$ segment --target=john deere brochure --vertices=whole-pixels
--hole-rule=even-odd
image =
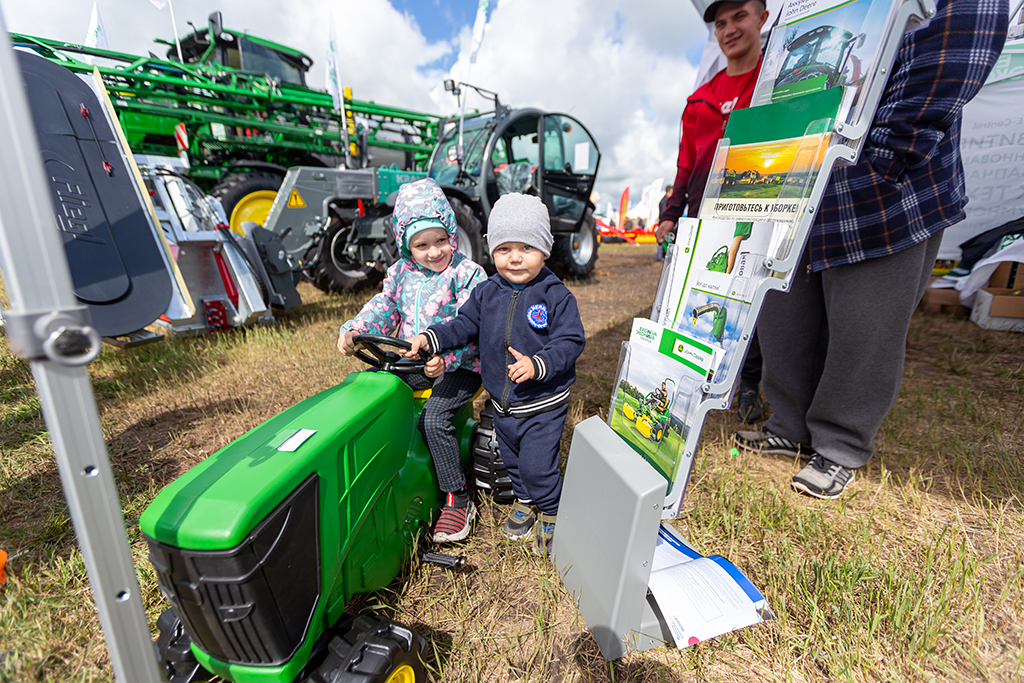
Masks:
[[[815,179],[822,166],[842,97],[842,88],[831,88],[773,104],[733,112],[715,156],[700,210],[700,219],[722,219],[792,221],[805,206]]]
[[[671,267],[666,267],[662,276],[667,282],[658,288],[663,300],[654,307],[660,314],[657,322],[665,327],[720,350],[720,364],[713,369],[716,376],[721,377],[733,363],[743,327],[758,286],[770,273],[765,264],[766,258],[777,253],[778,243],[785,231],[778,223],[766,222],[704,220],[695,229],[680,222],[679,237],[684,240],[673,247]]]
[[[791,0],[782,7],[779,21],[768,42],[752,101],[754,107],[778,102],[809,93],[840,86],[848,89],[841,118],[875,69],[875,59],[893,4],[890,0]]]
[[[719,556],[701,556],[663,525],[659,529],[651,573],[648,585],[676,645],[681,649],[732,631],[773,619],[774,615],[765,598],[743,573],[730,562]]]
[[[685,477],[689,470],[689,462],[681,470],[680,462],[688,432],[687,425],[694,422],[694,412],[702,397],[702,385],[707,382],[720,358],[720,350],[690,337],[669,330],[650,320],[635,319],[629,341],[623,343],[619,366],[609,411],[608,425],[668,481],[670,493],[680,472]]]

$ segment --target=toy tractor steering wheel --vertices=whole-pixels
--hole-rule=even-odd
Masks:
[[[426,361],[430,358],[426,350],[420,349],[418,359],[408,358],[401,354],[381,348],[383,346],[390,346],[406,350],[411,350],[411,344],[405,340],[389,336],[376,334],[359,334],[352,338],[353,343],[364,348],[355,351],[355,356],[369,365],[383,371],[399,374],[420,374],[424,373]]]

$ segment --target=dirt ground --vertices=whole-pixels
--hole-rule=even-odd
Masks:
[[[784,599],[793,587],[777,584],[791,575],[760,555],[763,518],[744,536],[708,517],[709,511],[732,510],[718,516],[733,523],[742,517],[731,505],[789,517],[807,509],[817,522],[819,509],[842,519],[848,505],[822,506],[791,496],[787,486],[795,464],[785,459],[730,456],[729,440],[738,423],[732,411],[711,411],[703,431],[702,460],[678,525],[692,541],[721,548],[782,606],[778,623],[683,651],[661,649],[625,658],[608,667],[550,566],[499,534],[507,509],[484,499],[475,532],[459,551],[469,560],[465,572],[415,565],[383,591],[354,598],[351,610],[377,609],[429,637],[431,680],[468,681],[494,680],[643,681],[801,679],[805,653],[801,634],[791,650],[772,651],[800,626],[796,612],[787,624]],[[339,323],[353,316],[372,293],[328,295],[302,284],[303,307],[279,313],[276,325],[122,352],[106,353],[90,369],[104,431],[143,582],[144,599],[151,617],[165,609],[138,539],[138,516],[159,489],[224,445],[288,407],[341,381],[347,373],[364,367],[360,361],[341,357],[333,347]],[[932,534],[926,523],[939,514],[984,529],[983,516],[963,501],[991,500],[1014,521],[1024,494],[1020,468],[1024,458],[1024,336],[981,330],[961,316],[917,313],[912,320],[901,399],[879,435],[874,463],[861,473],[850,507],[871,518],[879,500],[908,497],[892,505],[919,511],[897,535]],[[25,625],[18,649],[37,642],[41,651],[9,664],[14,672],[53,670],[38,680],[107,680],[108,665],[94,612],[86,599],[71,599],[64,578],[38,579],[73,555],[74,535],[64,511],[62,489],[43,432],[37,405],[26,399],[24,408],[6,418],[0,449],[17,455],[0,473],[0,548],[34,548],[11,566],[10,605],[42,603],[19,620],[36,620],[44,626]],[[661,270],[652,245],[605,244],[590,279],[566,282],[576,296],[588,342],[580,361],[562,447],[566,456],[573,425],[592,415],[606,416],[622,342],[628,337],[633,317],[649,317]],[[1009,588],[988,604],[987,626],[997,623],[1000,604],[1008,605],[1006,634],[1012,641],[1020,631],[1015,591]],[[26,368],[14,361],[0,369],[10,398],[33,393]],[[910,671],[898,662],[893,669],[869,669],[860,680],[888,678],[879,671]],[[732,500],[722,491],[756,479],[757,496],[738,488]],[[1002,545],[989,555],[1016,572]],[[822,550],[808,544],[809,562]],[[85,594],[84,569],[76,585]]]

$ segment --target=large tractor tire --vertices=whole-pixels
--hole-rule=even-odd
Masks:
[[[487,403],[482,410],[479,423],[474,433],[472,449],[473,465],[473,473],[476,487],[480,490],[489,493],[496,502],[503,504],[512,503],[515,499],[510,478],[501,457],[497,439],[494,431],[492,407]]]
[[[314,285],[323,291],[338,293],[356,291],[376,286],[384,278],[384,273],[372,266],[351,258],[345,250],[349,232],[352,228],[351,224],[332,214],[322,244],[311,249],[305,258],[316,261],[310,272],[310,277]]]
[[[425,640],[413,631],[384,617],[365,615],[357,618],[345,635],[333,637],[328,644],[328,653],[324,662],[308,678],[305,683],[425,683],[426,675],[421,657],[425,647]]]
[[[557,275],[562,278],[583,278],[589,276],[595,265],[599,245],[597,227],[592,212],[588,209],[582,221],[580,231],[576,233],[555,235],[551,255],[547,261],[548,267]]]
[[[283,176],[265,172],[245,172],[228,176],[214,187],[210,194],[219,199],[229,220],[230,229],[239,234],[244,234],[240,224],[249,221],[264,225],[271,207],[283,180]]]
[[[447,197],[455,215],[458,226],[458,239],[459,251],[479,264],[484,264],[483,230],[482,224],[473,211],[471,207],[456,197]]]

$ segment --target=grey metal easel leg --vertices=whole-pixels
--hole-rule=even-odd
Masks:
[[[0,17],[0,233],[0,263],[11,305],[4,315],[12,350],[30,359],[45,421],[51,438],[68,505],[86,565],[116,678],[123,683],[157,683],[161,680],[124,527],[123,517],[98,419],[92,387],[84,364],[98,351],[100,339],[88,324],[88,314],[73,297],[71,278],[56,224],[48,185],[5,23]]]

